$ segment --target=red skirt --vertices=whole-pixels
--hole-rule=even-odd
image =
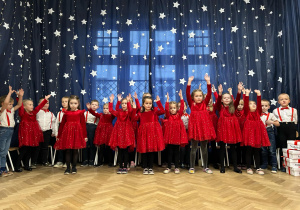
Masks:
[[[74,149],[78,149],[85,148],[86,146],[85,138],[83,134],[82,129],[80,122],[69,121],[71,122],[66,122],[62,131],[61,136],[59,136],[54,146],[55,149],[57,150]]]
[[[188,137],[189,141],[191,139],[199,141],[212,140],[216,138],[216,134],[214,129],[212,121],[209,115],[208,111],[204,110],[206,111],[197,111],[191,112],[188,125]]]
[[[34,147],[39,146],[40,142],[44,142],[43,133],[37,121],[21,121],[19,127],[18,133],[19,143],[19,147],[26,146],[30,146]]]
[[[210,114],[211,122],[212,120],[213,126],[214,128],[216,133],[217,133],[217,129],[218,119],[217,115],[214,113],[212,114]]]
[[[169,121],[171,120],[166,121],[164,125],[165,126],[164,133],[164,140],[165,144],[179,145],[184,146],[189,143],[188,142],[188,141],[185,127],[181,119],[177,120],[175,120]]]
[[[103,144],[108,145],[109,143],[110,138],[112,133],[113,127],[112,123],[99,123],[96,129],[95,134],[94,141],[93,143],[98,146],[99,146]]]
[[[243,139],[242,146],[250,146],[256,148],[258,148],[270,146],[270,143],[267,131],[262,121],[258,122],[259,121],[250,120],[246,120],[244,125],[243,132]]]
[[[162,132],[162,128],[158,122],[149,122],[139,126],[138,132],[137,145],[137,152],[142,153],[152,152],[156,152],[161,151],[165,149],[165,145]]]
[[[130,151],[131,149],[131,152],[135,145],[135,139],[134,130],[130,121],[125,121],[123,122],[117,121],[113,129],[108,145],[114,150],[118,147],[124,149],[128,147],[130,147]]]
[[[222,142],[230,144],[234,144],[238,143],[242,141],[242,136],[239,123],[237,118],[235,116],[227,117],[223,117],[223,116],[219,118],[218,123],[217,136],[216,141],[218,142],[222,141]]]

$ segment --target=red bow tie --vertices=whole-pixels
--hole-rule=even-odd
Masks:
[[[46,110],[42,109],[44,112],[49,112],[49,110],[47,108]]]
[[[290,108],[288,107],[285,107],[281,108],[281,110],[288,109]]]
[[[11,113],[11,110],[7,110],[7,109],[5,110],[9,113]]]
[[[262,117],[263,115],[267,116],[269,114],[263,113],[262,112]]]

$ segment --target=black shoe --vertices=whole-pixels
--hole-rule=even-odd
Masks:
[[[20,172],[24,171],[20,168],[18,168],[14,170],[16,171],[14,172]]]
[[[32,168],[30,167],[24,167],[24,170],[28,171],[32,171]]]
[[[72,174],[76,174],[77,172],[77,171],[76,167],[72,167]]]
[[[48,162],[44,163],[42,165],[46,167],[53,166]]]
[[[86,160],[82,162],[81,167],[85,167],[88,166],[88,161]]]
[[[94,166],[94,160],[90,160],[89,162],[89,166]]]
[[[69,175],[70,173],[70,168],[67,168],[64,173],[65,175]]]
[[[220,173],[225,173],[225,168],[222,168],[221,166]]]
[[[243,172],[239,169],[237,168],[233,170],[235,171],[234,172],[238,173],[242,173]]]
[[[219,165],[217,164],[213,164],[213,168],[215,169],[219,169]]]

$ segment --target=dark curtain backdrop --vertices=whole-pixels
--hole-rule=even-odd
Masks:
[[[124,93],[125,94],[137,92],[140,99],[143,92],[150,92],[154,96],[159,95],[164,103],[166,93],[169,92],[172,100],[180,100],[177,93],[181,89],[185,92],[188,76],[196,76],[192,88],[196,88],[200,83],[205,84],[204,74],[209,72],[213,85],[223,84],[225,89],[232,87],[235,95],[237,83],[241,80],[248,88],[261,90],[263,97],[272,101],[273,109],[276,105],[277,95],[283,91],[291,95],[291,105],[299,109],[299,32],[300,0],[149,0],[38,0],[31,1],[5,0],[0,2],[0,95],[7,94],[9,84],[15,89],[21,88],[25,90],[25,98],[31,98],[36,103],[40,97],[50,93],[54,96],[50,100],[50,111],[57,112],[61,106],[60,97],[72,94],[79,95],[83,103],[97,98],[102,106],[107,101],[110,94]],[[206,87],[202,85],[205,93]]]

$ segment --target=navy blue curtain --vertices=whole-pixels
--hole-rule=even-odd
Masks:
[[[137,92],[140,99],[144,92],[150,92],[154,96],[159,95],[164,103],[166,93],[169,92],[172,100],[179,100],[177,92],[181,89],[185,92],[188,76],[195,76],[192,89],[205,82],[203,78],[205,73],[210,73],[213,85],[223,84],[226,89],[232,86],[235,94],[237,84],[240,80],[249,88],[262,90],[263,98],[271,100],[273,107],[277,106],[277,95],[283,91],[291,95],[291,105],[299,109],[299,36],[300,0],[233,0],[229,1],[219,0],[120,0],[116,1],[106,0],[80,0],[66,1],[62,0],[52,1],[48,0],[38,1],[5,0],[0,2],[0,95],[7,94],[9,84],[15,89],[21,88],[25,89],[25,98],[30,98],[37,102],[39,98],[51,93],[54,97],[50,98],[50,109],[55,112],[61,107],[60,97],[72,94],[79,95],[84,103],[97,98],[102,104],[107,102],[110,94],[124,93],[125,94]],[[206,92],[206,86],[202,85],[202,89]]]

